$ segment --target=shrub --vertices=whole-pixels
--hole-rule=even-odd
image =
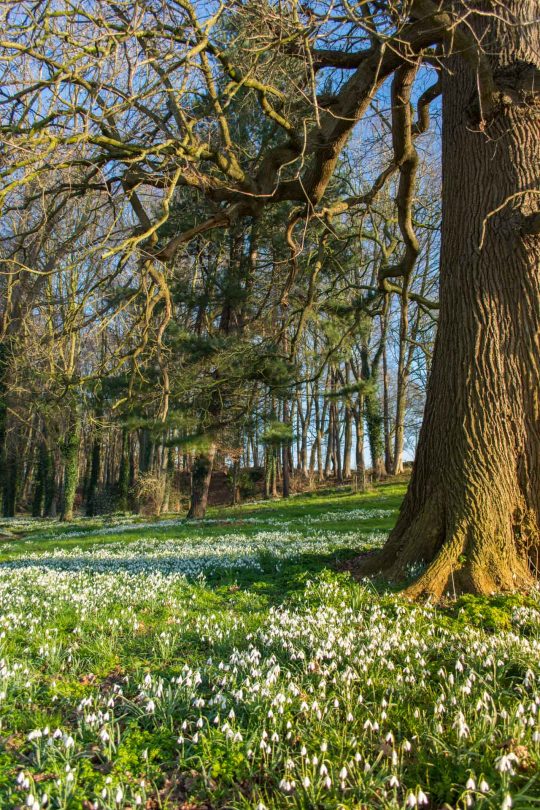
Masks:
[[[151,472],[147,472],[139,475],[135,485],[135,491],[141,511],[145,514],[160,516],[165,493],[166,480],[164,476],[160,476]]]

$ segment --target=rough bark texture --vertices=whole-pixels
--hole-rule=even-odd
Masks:
[[[522,227],[540,207],[540,100],[538,79],[533,93],[523,87],[540,66],[540,0],[512,0],[503,5],[521,24],[509,26],[498,19],[477,15],[469,17],[490,56],[498,89],[502,91],[490,120],[481,126],[475,72],[459,57],[453,55],[443,76],[443,215],[440,284],[440,318],[425,413],[412,480],[397,525],[381,554],[361,565],[362,573],[381,571],[393,578],[406,576],[409,568],[425,563],[425,569],[408,591],[412,597],[469,591],[483,593],[527,587],[537,573],[539,546],[540,488],[540,236]]]

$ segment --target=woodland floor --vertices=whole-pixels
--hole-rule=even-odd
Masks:
[[[411,604],[373,583],[359,583],[337,570],[342,562],[381,544],[395,520],[404,487],[390,483],[360,496],[344,490],[295,497],[289,501],[211,510],[207,520],[189,524],[173,515],[151,523],[131,516],[100,520],[80,519],[69,525],[20,519],[0,522],[0,808],[7,808],[200,808],[463,808],[540,808],[540,598],[515,596],[487,598],[464,597],[441,608]]]

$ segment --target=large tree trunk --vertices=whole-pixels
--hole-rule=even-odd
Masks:
[[[396,526],[380,556],[364,566],[364,572],[380,570],[395,578],[403,577],[411,566],[426,563],[425,570],[407,591],[411,596],[452,594],[465,591],[482,593],[526,587],[537,573],[540,503],[540,240],[538,222],[540,175],[540,94],[514,89],[540,67],[540,0],[513,0],[504,4],[509,12],[528,24],[526,36],[522,25],[507,26],[493,17],[468,16],[478,35],[489,26],[488,37],[479,37],[491,59],[496,81],[505,94],[482,132],[479,120],[475,74],[459,57],[453,57],[443,77],[443,210],[439,324],[425,413],[412,480]]]

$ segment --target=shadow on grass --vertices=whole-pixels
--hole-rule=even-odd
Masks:
[[[276,519],[290,520],[299,519],[308,515],[314,517],[330,511],[335,512],[337,521],[339,521],[339,514],[353,509],[399,509],[407,485],[401,481],[378,484],[374,488],[363,493],[354,493],[348,486],[338,490],[331,488],[296,495],[287,500],[264,500],[232,507],[213,507],[208,514],[216,518],[252,518],[268,512]]]

